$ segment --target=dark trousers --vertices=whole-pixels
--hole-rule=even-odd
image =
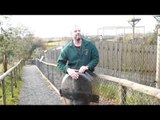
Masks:
[[[89,101],[85,100],[70,100],[70,105],[89,105],[91,103]]]

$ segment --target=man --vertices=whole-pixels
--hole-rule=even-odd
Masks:
[[[77,72],[83,73],[87,70],[91,71],[92,73],[95,69],[95,68],[99,61],[99,54],[97,49],[95,45],[90,41],[83,38],[82,37],[80,28],[77,26],[76,25],[72,31],[72,40],[65,45],[60,54],[57,61],[57,67],[62,71],[65,73],[68,73],[71,78],[75,80],[79,78],[79,74]]]

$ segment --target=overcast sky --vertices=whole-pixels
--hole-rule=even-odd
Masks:
[[[142,19],[135,25],[138,26],[144,26],[145,28],[145,33],[151,31],[149,32],[153,32],[154,29],[156,24],[156,21],[152,15],[107,15],[10,15],[12,24],[16,25],[20,25],[21,24],[28,27],[35,35],[35,36],[44,37],[42,38],[51,37],[59,37],[70,36],[70,34],[71,30],[74,25],[79,25],[81,28],[83,33],[86,35],[86,34],[91,35],[96,35],[97,33],[98,28],[101,28],[105,26],[131,26],[128,22],[128,20],[132,19],[133,17]]]

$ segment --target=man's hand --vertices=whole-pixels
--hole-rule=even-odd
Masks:
[[[78,79],[79,77],[78,73],[75,72],[75,69],[72,69],[68,68],[67,71],[70,76],[74,79]]]
[[[80,67],[79,72],[84,73],[87,69],[88,71],[88,66],[81,66],[81,69]]]

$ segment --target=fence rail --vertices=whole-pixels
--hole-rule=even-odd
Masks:
[[[157,47],[156,45],[152,45],[144,44],[130,43],[107,41],[103,40],[105,41],[96,41],[94,42],[99,52],[100,58],[100,60],[97,66],[97,72],[117,77],[126,79],[142,84],[150,86],[155,87],[156,71],[156,63],[157,51]],[[56,64],[56,61],[58,57],[61,50],[62,49],[58,49],[54,48],[56,49],[51,49],[44,54],[44,61],[47,62]]]
[[[93,92],[100,96],[100,100],[99,105],[105,105],[109,104],[120,105],[160,105],[160,89],[155,88],[137,83],[126,79],[119,78],[106,75],[98,74],[96,73],[94,77],[94,79],[92,83],[93,87]],[[55,64],[50,64],[46,62],[36,59],[34,63],[37,65],[37,66],[51,83],[56,87],[56,88],[58,92],[60,88],[60,85],[65,74],[61,72],[57,69]]]
[[[11,86],[11,94],[13,99],[14,95],[14,85],[16,89],[17,85],[17,81],[20,77],[20,72],[22,68],[23,64],[24,66],[24,61],[22,60],[21,59],[18,63],[11,68],[6,71],[6,72],[1,75],[0,74],[0,79],[2,90],[2,100],[3,98],[2,104],[5,105],[6,105],[6,93],[5,88],[6,90],[5,78],[10,75],[10,80],[11,84],[10,88]]]

